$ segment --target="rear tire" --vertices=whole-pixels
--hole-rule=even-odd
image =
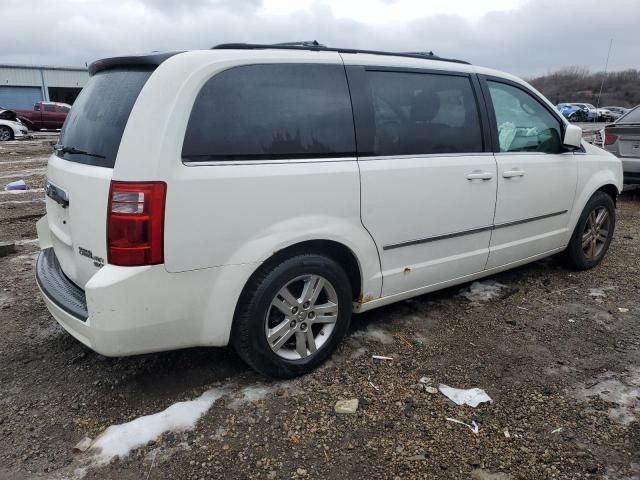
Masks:
[[[13,130],[9,127],[5,125],[0,125],[0,141],[9,141],[14,139],[14,134]]]
[[[563,252],[562,257],[567,265],[579,270],[584,270],[592,268],[599,264],[605,256],[611,242],[615,228],[615,206],[612,197],[605,192],[599,191],[594,194],[585,207],[576,226],[567,249]]]
[[[232,343],[239,356],[255,370],[270,377],[290,378],[306,374],[320,365],[331,355],[347,332],[351,318],[352,298],[352,289],[347,275],[340,265],[332,259],[319,254],[301,254],[287,259],[278,264],[268,263],[251,279],[239,299],[232,330]]]

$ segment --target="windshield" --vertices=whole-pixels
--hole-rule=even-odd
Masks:
[[[113,168],[123,133],[131,111],[140,92],[152,72],[147,70],[108,70],[94,75],[80,93],[66,119],[60,137],[56,155],[70,161],[109,168]]]

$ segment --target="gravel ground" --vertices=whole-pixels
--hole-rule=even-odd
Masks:
[[[0,479],[79,478],[95,479],[341,478],[520,479],[640,479],[640,240],[640,195],[628,191],[619,201],[617,230],[608,255],[600,266],[588,272],[573,272],[551,258],[468,285],[408,300],[355,317],[351,333],[328,364],[310,375],[288,382],[271,382],[250,371],[230,349],[194,349],[117,359],[105,358],[89,350],[63,331],[49,315],[37,291],[33,271],[36,253],[35,220],[45,212],[41,189],[0,196],[0,240],[18,240],[17,253],[0,259]],[[96,438],[109,427],[162,411],[178,402],[192,400],[208,391],[204,398],[221,395],[190,430],[171,431],[148,441],[139,430],[122,438],[119,445],[139,438],[143,445],[126,455],[102,457],[95,451],[76,452],[73,447],[84,437]],[[51,139],[0,144],[0,185],[23,177],[33,189],[41,188]],[[482,387],[494,401],[476,407],[458,406],[430,387],[443,383],[458,388]],[[335,414],[337,400],[359,398],[359,406],[355,414]],[[447,418],[478,425],[478,433]],[[392,360],[374,360],[371,355],[384,355]]]

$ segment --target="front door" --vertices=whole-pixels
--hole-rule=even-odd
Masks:
[[[520,85],[499,79],[487,78],[485,91],[489,99],[490,116],[495,130],[497,142],[495,149],[498,168],[498,189],[496,211],[487,268],[497,267],[564,247],[576,189],[578,156],[570,152],[564,152],[562,144],[563,133],[562,122],[540,98]]]
[[[482,271],[486,263],[495,205],[497,170],[494,156],[484,148],[485,142],[478,105],[471,75],[436,71],[408,71],[368,67],[348,67],[356,123],[361,181],[362,221],[377,245],[381,258],[383,278],[383,297],[419,289]]]

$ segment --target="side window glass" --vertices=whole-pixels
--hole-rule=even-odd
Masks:
[[[44,104],[44,110],[47,112],[55,112],[55,105],[51,104]]]
[[[350,100],[344,67],[340,65],[300,64],[268,64],[236,67],[222,72],[209,79],[197,96],[188,122],[182,154],[185,161],[250,160],[266,159],[355,156],[355,137]]]
[[[34,111],[40,111],[40,104],[35,104],[34,107]]]
[[[520,89],[503,83],[489,81],[488,85],[495,113],[498,133],[500,152],[529,152],[560,153],[562,149],[562,138],[560,122],[543,106],[534,97]]]
[[[368,71],[367,74],[373,103],[374,131],[372,154],[384,156],[393,155],[420,155],[446,153],[470,153],[483,151],[481,127],[475,99],[469,77],[435,74],[376,71]]]
[[[61,108],[62,112],[67,113],[71,110],[70,109],[68,106],[61,106]]]

